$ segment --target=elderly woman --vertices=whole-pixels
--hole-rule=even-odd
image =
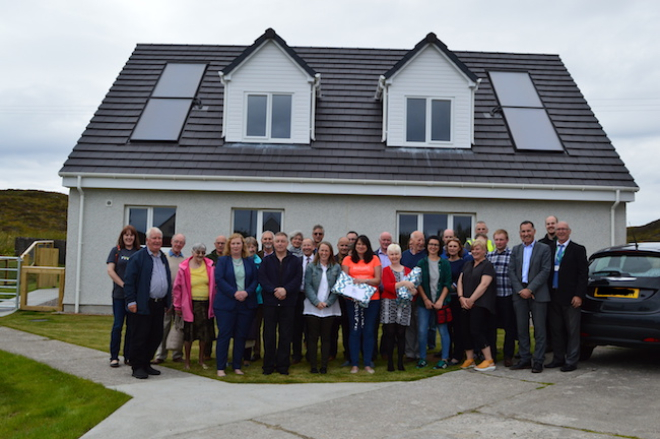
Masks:
[[[400,264],[402,254],[401,247],[393,243],[387,247],[387,256],[392,264],[383,270],[382,278],[383,290],[381,296],[380,320],[383,325],[383,331],[385,350],[388,357],[387,371],[394,371],[393,355],[395,340],[397,341],[398,367],[400,371],[405,370],[403,360],[405,353],[405,335],[407,327],[410,326],[411,320],[412,304],[411,300],[399,298],[398,289],[405,286],[412,295],[417,294],[417,289],[411,281],[404,280],[405,276],[410,273],[411,269]]]
[[[373,364],[373,355],[375,343],[375,333],[376,323],[379,316],[380,300],[380,295],[378,288],[381,282],[382,266],[379,258],[373,252],[370,241],[366,235],[359,235],[349,255],[342,260],[342,270],[352,278],[355,284],[363,283],[375,287],[375,291],[371,297],[367,308],[360,307],[357,302],[347,302],[347,311],[349,323],[349,341],[350,359],[352,366],[350,373],[357,373],[360,354],[360,346],[362,346],[364,369],[369,373],[374,373]]]
[[[230,339],[234,339],[233,346],[232,367],[238,376],[245,373],[241,370],[246,339],[258,305],[256,292],[258,283],[258,272],[253,258],[249,253],[243,236],[237,232],[230,236],[228,244],[222,257],[217,260],[215,275],[217,290],[213,306],[216,317],[218,329],[218,338],[216,350],[217,364],[217,376],[222,377],[226,376],[225,369],[227,365]]]
[[[130,352],[130,339],[128,321],[126,318],[126,311],[124,293],[124,275],[128,261],[132,255],[140,249],[140,241],[136,230],[133,226],[129,225],[122,229],[116,244],[111,250],[107,260],[107,272],[109,276],[113,281],[113,289],[112,293],[114,318],[111,332],[110,351],[110,366],[114,368],[119,367],[119,354],[122,330],[125,319],[127,324],[124,340],[124,360],[125,364],[129,364],[128,352]]]
[[[487,243],[484,239],[476,239],[472,244],[471,250],[474,260],[465,263],[457,284],[457,293],[463,312],[462,328],[464,339],[466,359],[461,368],[465,369],[471,367],[478,371],[493,371],[496,367],[491,352],[489,341],[489,335],[491,315],[495,313],[496,290],[495,285],[496,272],[491,262],[486,259]],[[474,354],[474,349],[480,349],[485,359],[479,365],[475,367]]]
[[[303,233],[299,231],[295,231],[290,234],[290,245],[288,249],[291,253],[298,257],[302,257],[303,255],[301,246],[304,238]]]
[[[305,274],[305,299],[303,312],[305,316],[307,327],[308,358],[311,368],[310,373],[319,373],[317,366],[317,349],[319,336],[321,339],[321,363],[320,374],[326,374],[327,370],[331,345],[332,328],[335,318],[342,314],[335,294],[330,292],[341,272],[341,267],[335,262],[332,245],[323,240],[319,245],[313,261],[307,266]]]
[[[418,325],[418,334],[419,340],[425,340],[429,331],[429,324],[437,315],[437,311],[450,302],[449,291],[452,285],[451,271],[449,262],[440,258],[441,242],[439,236],[430,236],[427,241],[427,255],[418,264],[422,272],[422,280],[419,290],[417,309]],[[443,369],[448,366],[450,346],[451,342],[447,322],[435,326],[440,334],[442,347],[441,354],[441,360],[436,364],[435,369]],[[426,343],[420,341],[419,346],[420,358],[417,367],[421,368],[426,366],[427,348]],[[435,330],[432,335],[435,337]]]
[[[174,309],[177,315],[182,316],[184,323],[184,339],[185,369],[190,369],[191,346],[194,340],[199,340],[199,365],[204,369],[209,369],[204,360],[205,347],[213,342],[213,310],[210,305],[213,301],[215,293],[215,285],[213,273],[213,261],[205,257],[206,249],[204,244],[199,243],[192,246],[192,256],[184,260],[179,266],[172,292]]]

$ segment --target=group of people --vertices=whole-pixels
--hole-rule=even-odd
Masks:
[[[386,231],[380,234],[376,250],[368,237],[352,231],[338,240],[336,254],[321,225],[314,225],[311,237],[305,238],[301,232],[262,232],[260,251],[256,239],[238,234],[217,237],[211,254],[202,243],[193,245],[191,257],[184,257],[185,235],[176,234],[166,255],[162,250],[162,232],[156,228],[147,230],[145,247],[141,249],[136,229],[126,225],[107,259],[108,273],[113,281],[113,324],[110,347],[110,367],[118,367],[122,330],[125,320],[124,362],[132,367],[134,377],[142,379],[161,373],[151,365],[164,362],[170,349],[173,361],[181,361],[190,369],[192,341],[199,340],[199,366],[207,370],[213,343],[216,339],[216,368],[218,377],[225,377],[227,368],[242,376],[244,364],[260,359],[263,346],[263,374],[289,374],[290,365],[307,359],[311,373],[328,373],[329,362],[338,356],[340,329],[343,341],[345,365],[358,374],[361,363],[366,373],[375,373],[374,361],[379,353],[387,360],[387,371],[405,370],[405,360],[416,361],[417,369],[429,366],[427,351],[435,349],[438,332],[441,345],[434,368],[443,369],[454,364],[484,372],[496,369],[498,327],[504,330],[503,365],[515,370],[529,368],[536,374],[543,369],[549,331],[554,359],[544,367],[560,367],[562,371],[576,370],[579,357],[580,306],[587,288],[587,249],[571,240],[569,225],[551,216],[546,219],[546,236],[537,242],[532,221],[522,221],[519,232],[522,243],[510,250],[508,232],[499,228],[490,241],[485,221],[476,222],[475,236],[463,244],[449,228],[440,235],[426,237],[419,230],[412,233],[405,252]],[[535,350],[530,352],[530,314],[534,328]],[[520,359],[513,364],[516,340]],[[233,338],[231,365],[228,352]]]

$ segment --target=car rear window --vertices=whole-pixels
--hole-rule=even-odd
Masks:
[[[611,277],[624,276],[647,277],[660,277],[660,257],[645,255],[613,255],[609,256],[605,255],[592,260],[589,266],[589,276],[593,277],[600,276],[607,276]]]

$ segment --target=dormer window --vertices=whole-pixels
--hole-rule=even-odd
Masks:
[[[292,94],[286,94],[262,93],[264,94],[248,94],[246,105],[247,108],[245,125],[246,129],[245,136],[249,138],[278,139],[291,139],[292,103]]]
[[[254,44],[246,49],[228,65],[219,72],[224,89],[224,104],[222,133],[226,143],[237,142],[279,144],[298,144],[309,145],[315,138],[315,124],[316,102],[320,87],[320,76],[281,39],[272,29],[268,29]]]
[[[425,143],[442,142],[451,142],[452,110],[452,103],[451,99],[408,97],[406,104],[406,142],[421,142]]]
[[[470,148],[473,142],[474,132],[474,98],[480,79],[463,64],[435,35],[431,33],[398,61],[390,70],[380,77],[375,98],[383,102],[383,126],[382,139],[388,147]]]

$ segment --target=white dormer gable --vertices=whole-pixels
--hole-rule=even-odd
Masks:
[[[314,138],[314,116],[316,95],[320,78],[275,32],[270,29],[230,65],[219,73],[225,88],[224,94],[223,133],[226,142],[233,142],[299,144],[309,144]]]
[[[474,96],[480,80],[451,52],[432,34],[428,35],[391,70],[381,77],[378,95],[383,101],[383,139],[389,147],[402,147],[470,148],[473,142],[474,132]]]

